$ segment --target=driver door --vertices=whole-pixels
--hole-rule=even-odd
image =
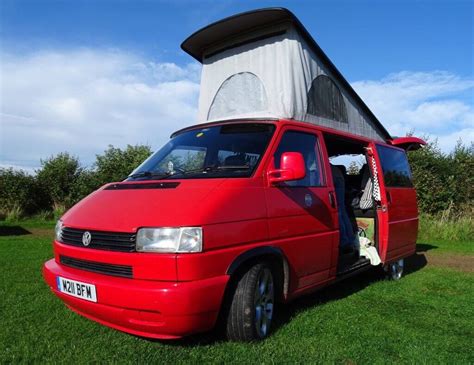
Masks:
[[[266,189],[266,199],[270,239],[278,241],[295,272],[296,279],[292,281],[290,290],[296,290],[328,281],[334,248],[339,239],[337,227],[337,210],[331,204],[332,189],[328,186],[323,161],[327,156],[323,154],[325,149],[321,147],[322,139],[320,133],[309,129],[292,127],[283,129],[280,133],[278,142],[272,153],[273,158],[267,170],[279,168],[281,155],[286,152],[298,152],[302,154],[305,161],[306,171],[306,177],[300,180],[267,185]]]

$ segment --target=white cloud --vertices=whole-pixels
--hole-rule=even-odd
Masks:
[[[156,148],[163,144],[172,132],[196,121],[200,66],[195,62],[181,67],[173,63],[155,63],[124,51],[80,49],[65,51],[45,51],[23,55],[3,53],[0,65],[1,84],[0,133],[0,166],[23,167],[30,171],[39,165],[39,160],[62,151],[67,151],[78,156],[84,164],[89,165],[95,160],[95,154],[100,153],[110,144],[120,147],[130,144],[146,143]],[[460,137],[466,142],[474,141],[474,116],[473,95],[474,81],[446,72],[419,73],[403,72],[387,76],[381,80],[357,81],[352,85],[393,135],[403,135],[413,130],[419,135],[430,135],[438,138],[442,149],[449,152]]]
[[[438,139],[440,147],[445,151],[451,151],[459,137],[466,143],[474,142],[474,80],[461,77],[448,72],[437,71],[428,73],[406,71],[389,75],[381,80],[370,80],[354,82],[352,85],[373,112],[393,135],[404,135],[408,132],[413,131],[418,135],[424,135]]]
[[[0,161],[2,165],[22,166],[28,169],[38,166],[40,159],[62,151],[67,151],[78,156],[87,165],[94,161],[96,153],[100,153],[110,144],[117,146],[146,143],[156,148],[165,142],[173,131],[195,122],[198,92],[199,66],[192,63],[183,67],[170,63],[154,63],[123,51],[82,49],[62,52],[41,52],[24,55],[2,54],[1,70]]]

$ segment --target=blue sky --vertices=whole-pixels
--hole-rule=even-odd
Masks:
[[[284,6],[294,12],[343,74],[392,133],[402,134],[414,129],[416,133],[438,138],[442,148],[448,152],[460,136],[467,143],[474,139],[473,52],[473,1],[431,1],[179,1],[40,1],[2,0],[0,29],[2,85],[0,165],[32,169],[38,166],[40,159],[63,150],[68,150],[79,156],[86,165],[93,162],[95,154],[104,150],[108,144],[123,146],[127,144],[148,143],[155,149],[166,140],[172,130],[194,122],[198,93],[199,65],[180,49],[180,43],[191,33],[210,22],[242,11],[269,6]]]

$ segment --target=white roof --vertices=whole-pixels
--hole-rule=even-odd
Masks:
[[[383,141],[391,138],[388,133],[294,16],[287,9],[265,9],[234,16],[213,24],[195,33],[184,42],[182,47],[202,63],[202,69],[198,121],[203,122],[243,118],[282,118],[303,121]]]

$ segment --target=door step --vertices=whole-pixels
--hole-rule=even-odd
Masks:
[[[337,274],[337,279],[339,279],[343,277],[349,276],[359,271],[361,271],[371,267],[370,262],[370,260],[364,257],[360,257],[357,261],[350,263],[344,262],[340,262],[340,263]]]

